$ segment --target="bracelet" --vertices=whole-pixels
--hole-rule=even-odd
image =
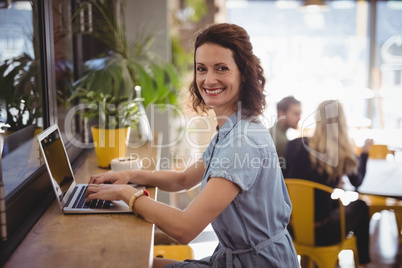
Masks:
[[[134,212],[134,208],[133,206],[136,199],[143,195],[148,196],[149,196],[149,192],[146,190],[143,190],[136,192],[131,198],[129,202],[129,207],[134,214],[137,214]]]

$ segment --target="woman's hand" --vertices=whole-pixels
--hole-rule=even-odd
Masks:
[[[89,184],[106,184],[104,183],[113,184],[126,184],[130,182],[130,177],[128,173],[124,171],[120,171],[116,172],[110,171],[112,172],[108,172],[100,174],[92,175],[90,179]]]
[[[112,185],[108,184],[89,184],[87,188],[86,195],[86,203],[94,199],[97,199],[113,201],[124,200],[127,204],[133,194],[139,190],[127,185],[116,184]]]

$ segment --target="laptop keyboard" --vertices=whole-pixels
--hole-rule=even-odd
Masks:
[[[87,186],[83,187],[82,187],[80,191],[78,196],[73,205],[73,208],[92,209],[97,209],[99,208],[108,209],[112,206],[112,202],[110,201],[102,200],[98,199],[92,200],[88,203],[85,203],[85,198],[86,200],[85,194],[87,187]],[[75,188],[73,194],[72,192],[72,197],[73,195],[77,188]]]

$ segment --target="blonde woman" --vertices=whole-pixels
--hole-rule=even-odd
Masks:
[[[286,165],[285,178],[299,178],[320,183],[334,188],[338,186],[343,175],[347,175],[352,185],[356,187],[360,186],[365,175],[369,149],[372,144],[372,140],[367,140],[359,158],[354,152],[354,147],[348,134],[348,129],[345,115],[341,104],[335,100],[327,100],[320,104],[316,112],[316,126],[312,137],[308,138],[304,137],[293,140],[288,143],[285,157]],[[316,244],[324,246],[339,242],[339,234],[340,230],[339,221],[339,209],[333,206],[333,202],[328,194],[316,191],[315,217],[316,225]],[[369,214],[367,205],[362,200],[358,200],[345,207],[346,219],[345,223],[347,232],[354,232],[357,238],[359,258],[360,263],[364,268],[370,262],[369,251]]]

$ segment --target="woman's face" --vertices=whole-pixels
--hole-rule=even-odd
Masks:
[[[224,115],[229,116],[234,112],[232,103],[237,102],[240,89],[241,79],[241,75],[235,62],[231,50],[215,44],[206,43],[198,47],[196,51],[196,55],[195,59],[196,63],[196,81],[198,89],[205,103],[214,109],[216,115]]]

